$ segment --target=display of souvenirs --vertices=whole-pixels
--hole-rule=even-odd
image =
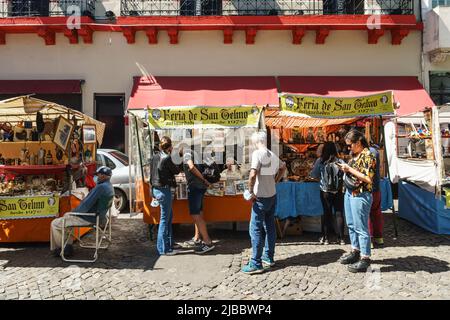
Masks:
[[[245,190],[248,189],[248,181],[246,180],[237,180],[239,181],[234,181],[235,189],[237,195],[240,194],[244,194]]]
[[[185,183],[181,183],[177,185],[176,192],[176,198],[179,200],[187,199],[188,198],[187,191],[187,184]]]
[[[219,181],[219,182],[212,184],[209,186],[206,192],[206,195],[211,196],[224,196],[225,192],[225,182],[223,181]]]

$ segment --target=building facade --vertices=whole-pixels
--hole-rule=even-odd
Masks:
[[[450,1],[442,0],[426,0],[423,2],[424,40],[423,61],[424,83],[432,98],[436,105],[442,105],[450,102]]]
[[[107,123],[106,147],[126,150],[126,132],[124,115],[133,90],[133,77],[150,75],[175,77],[250,76],[352,76],[377,77],[381,83],[384,77],[394,76],[413,77],[421,81],[429,81],[422,71],[422,17],[424,12],[419,0],[265,0],[225,0],[221,1],[203,0],[107,0],[0,0],[0,79],[4,86],[0,90],[0,97],[33,93],[38,96],[66,104]],[[450,57],[442,68],[429,64],[430,71],[450,70]],[[47,80],[61,80],[58,90]]]

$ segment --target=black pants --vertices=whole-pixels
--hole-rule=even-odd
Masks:
[[[330,229],[334,229],[335,232],[338,238],[338,240],[342,240],[344,237],[344,225],[343,202],[343,192],[333,193],[325,192],[321,191],[320,195],[324,213],[321,218],[322,232],[322,237],[328,238]],[[332,213],[335,212],[335,214]]]

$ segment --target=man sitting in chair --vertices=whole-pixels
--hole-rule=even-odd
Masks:
[[[98,213],[100,220],[100,225],[104,225],[106,222],[106,215],[112,202],[114,195],[114,190],[110,180],[112,173],[111,169],[105,166],[102,166],[96,170],[97,180],[97,185],[90,192],[73,211],[76,213]],[[65,220],[65,226],[68,227],[90,226],[96,223],[96,216],[71,215],[69,211],[62,217],[53,220],[51,224],[50,245],[50,249],[55,256],[59,257],[61,252],[62,231],[63,219]],[[64,256],[71,256],[73,253],[73,249],[72,245],[73,239],[70,237],[64,250]]]

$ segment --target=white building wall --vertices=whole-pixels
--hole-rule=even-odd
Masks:
[[[218,31],[191,32],[180,32],[179,45],[170,45],[166,32],[160,32],[158,45],[149,45],[145,34],[141,32],[136,33],[136,44],[128,45],[122,33],[94,32],[94,43],[90,45],[83,44],[71,45],[63,35],[57,34],[57,43],[53,46],[46,46],[41,38],[34,34],[24,35],[7,35],[7,44],[0,47],[0,79],[82,79],[86,81],[83,87],[83,111],[89,115],[93,115],[94,93],[125,93],[127,103],[132,87],[132,77],[141,74],[135,62],[143,65],[152,75],[169,76],[252,76],[280,75],[361,76],[420,76],[421,32],[412,32],[403,41],[401,45],[390,45],[391,38],[389,33],[382,37],[376,45],[367,45],[367,33],[362,31],[331,31],[325,45],[315,45],[315,32],[306,33],[301,45],[292,45],[291,32],[285,31],[259,31],[256,37],[256,45],[245,45],[245,32],[235,32],[233,44],[223,44],[223,33]]]

